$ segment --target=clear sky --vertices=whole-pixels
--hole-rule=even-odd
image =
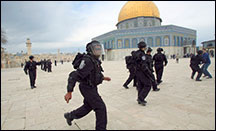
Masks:
[[[1,1],[1,27],[5,30],[8,41],[7,45],[2,45],[9,53],[14,53],[22,51],[26,52],[26,39],[30,38],[32,45],[32,53],[56,53],[58,48],[62,52],[66,52],[85,51],[85,47],[86,43],[90,42],[92,38],[116,29],[116,25],[118,21],[118,16],[121,9],[126,2],[127,1],[69,1],[65,2],[49,1]],[[171,24],[197,30],[197,46],[203,41],[215,39],[215,1],[156,1],[154,3],[156,4],[159,10],[162,21],[162,25],[167,25]]]

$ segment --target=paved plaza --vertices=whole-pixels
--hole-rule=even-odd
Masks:
[[[191,79],[191,70],[189,66],[190,59],[186,58],[181,58],[178,64],[174,59],[168,59],[168,65],[164,68],[163,83],[158,87],[162,90],[158,92],[151,91],[146,99],[147,103],[148,102],[146,106],[142,106],[137,103],[137,92],[130,82],[129,89],[121,87],[128,77],[129,73],[125,66],[125,61],[104,61],[102,65],[104,69],[104,75],[112,78],[110,82],[104,81],[99,87],[99,93],[102,97],[107,107],[108,122],[107,127],[108,130],[178,130],[215,130],[215,59],[211,59],[212,63],[209,67],[208,71],[212,74],[213,78],[211,79],[202,78],[202,82],[197,82]],[[64,118],[63,114],[77,108],[82,105],[83,99],[79,91],[77,84],[72,95],[72,98],[69,104],[65,102],[64,97],[66,90],[68,75],[73,70],[72,63],[58,63],[58,67],[53,65],[53,73],[44,72],[38,66],[36,84],[37,88],[33,89],[30,88],[29,80],[29,76],[25,74],[22,68],[1,69],[1,129],[9,130],[10,129],[14,130],[45,129],[54,130],[52,129],[65,130],[91,130],[95,129],[95,113],[92,111],[86,116],[78,120],[74,120],[72,126],[68,126]]]

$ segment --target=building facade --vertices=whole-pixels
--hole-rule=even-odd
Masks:
[[[203,49],[204,48],[207,50],[211,57],[214,57],[215,55],[215,40],[208,40],[210,41],[205,41],[201,43],[203,45]]]
[[[162,20],[161,20],[157,6],[153,2],[149,1],[128,1],[123,7],[120,12],[117,25],[117,30],[114,30],[96,37],[91,40],[98,40],[103,46],[104,48],[105,60],[122,60],[134,50],[138,50],[137,45],[140,41],[146,42],[147,46],[153,48],[153,53],[155,53],[158,47],[162,47],[166,56],[169,57],[174,54],[176,55],[178,54],[181,56],[195,52],[196,40],[196,30],[186,28],[178,26],[172,25],[161,25]]]

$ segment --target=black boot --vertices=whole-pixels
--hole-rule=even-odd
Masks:
[[[128,89],[130,88],[126,85],[123,85],[124,88]]]
[[[153,89],[153,91],[159,91],[160,89],[158,87],[157,89]]]
[[[138,104],[142,104],[140,105],[145,106],[147,102],[148,101],[142,101],[138,99],[137,102],[138,100]]]
[[[196,81],[203,81],[200,79],[196,79]]]
[[[73,124],[71,123],[73,119],[71,118],[69,113],[65,113],[64,116],[66,120],[68,125],[71,126]]]

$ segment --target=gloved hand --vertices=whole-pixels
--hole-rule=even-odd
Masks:
[[[66,102],[69,103],[69,101],[72,97],[72,92],[68,92],[64,97]]]
[[[25,72],[26,75],[29,75],[27,74],[29,73]]]

